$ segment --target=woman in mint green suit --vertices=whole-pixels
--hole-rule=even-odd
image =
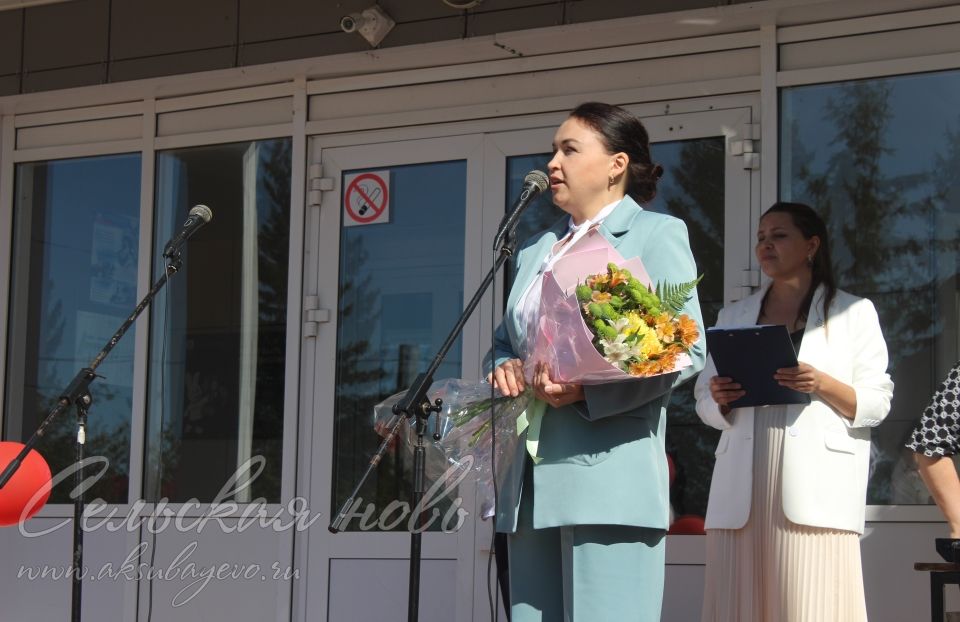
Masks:
[[[517,254],[517,271],[502,325],[497,329],[495,350],[485,363],[491,380],[502,392],[517,396],[529,383],[537,396],[550,404],[540,429],[537,465],[527,458],[521,442],[497,503],[497,531],[509,533],[511,622],[550,622],[659,621],[662,604],[665,532],[668,526],[668,473],[664,443],[666,408],[672,389],[699,372],[706,358],[703,334],[690,353],[694,364],[682,371],[651,378],[592,386],[558,383],[540,371],[528,383],[522,375],[527,329],[538,317],[541,274],[587,231],[595,227],[625,258],[640,257],[653,281],[680,283],[694,280],[697,272],[683,221],[644,210],[641,205],[653,199],[661,169],[650,161],[648,136],[640,120],[620,107],[589,102],[576,108],[556,132],[549,172],[553,201],[570,216],[529,240]],[[693,295],[683,311],[703,326],[697,296]]]

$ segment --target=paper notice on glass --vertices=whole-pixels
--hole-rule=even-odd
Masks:
[[[91,245],[90,300],[99,303],[132,308],[136,302],[136,287],[138,236],[138,219],[110,213],[98,213],[94,219]]]
[[[777,369],[798,366],[797,355],[785,325],[764,325],[734,328],[709,328],[706,334],[708,349],[716,367],[718,376],[731,378],[741,385],[746,394],[730,404],[731,408],[787,404],[804,404],[810,402],[810,395],[781,386],[774,378]]]

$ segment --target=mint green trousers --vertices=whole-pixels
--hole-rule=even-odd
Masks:
[[[530,464],[526,469],[516,532],[509,537],[509,566],[511,609],[511,622],[659,622],[662,608],[665,556],[665,530],[616,525],[579,525],[534,529],[532,523],[534,498]]]

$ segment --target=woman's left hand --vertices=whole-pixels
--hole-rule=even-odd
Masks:
[[[811,365],[801,362],[795,367],[778,369],[773,378],[778,381],[780,385],[803,393],[818,393],[821,387],[822,377],[821,372]]]
[[[536,396],[550,405],[557,408],[577,402],[585,399],[583,385],[570,383],[554,383],[549,375],[549,371],[545,365],[537,363],[533,377],[533,387]]]

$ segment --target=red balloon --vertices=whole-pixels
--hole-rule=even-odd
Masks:
[[[668,530],[668,534],[675,535],[700,535],[705,534],[705,525],[703,517],[696,515],[681,515],[676,518]]]
[[[46,460],[35,450],[31,450],[24,459],[19,468],[5,486],[0,489],[0,526],[9,526],[25,521],[39,511],[49,498],[51,490],[51,472]],[[8,441],[0,442],[0,473],[8,466],[24,447],[22,443]]]

